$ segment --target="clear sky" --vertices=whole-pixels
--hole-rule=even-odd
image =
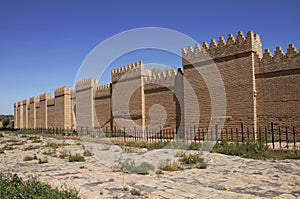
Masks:
[[[231,33],[236,35],[238,31],[243,31],[245,35],[250,29],[260,34],[263,44],[263,48],[270,48],[273,53],[276,46],[281,45],[285,52],[289,43],[294,43],[300,50],[300,11],[300,0],[272,0],[268,1],[256,0],[247,1],[233,0],[188,1],[178,0],[153,0],[149,1],[133,0],[121,1],[64,0],[38,1],[28,0],[24,1],[6,0],[0,0],[0,114],[13,114],[13,103],[34,96],[38,96],[45,92],[50,93],[53,97],[53,90],[64,85],[72,86],[78,69],[88,53],[102,41],[118,33],[129,29],[143,27],[161,27],[173,29],[183,33],[193,38],[200,43],[204,41],[209,41],[214,37],[217,41],[220,36],[226,37]],[[123,59],[118,64],[125,65],[137,61],[135,56],[131,59]],[[175,67],[181,67],[180,59],[175,59],[170,63]],[[103,83],[107,83],[110,77],[106,77]],[[120,67],[116,65],[111,67]]]

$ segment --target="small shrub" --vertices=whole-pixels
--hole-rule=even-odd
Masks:
[[[57,188],[53,188],[48,184],[41,182],[35,177],[30,176],[28,180],[24,180],[17,175],[18,174],[4,173],[0,172],[0,198],[62,198],[60,199],[66,198],[79,199],[78,195],[78,191],[66,187],[60,190]]]
[[[198,154],[184,154],[179,160],[180,162],[184,164],[189,165],[195,164],[199,162],[204,162],[204,159],[200,158]]]
[[[1,154],[5,153],[3,149],[1,147],[0,151],[0,155]]]
[[[141,194],[140,190],[136,189],[131,189],[130,192],[133,196],[134,195],[140,196]]]
[[[135,173],[144,175],[149,173],[150,170],[154,170],[154,166],[146,162],[144,162],[137,166],[134,161],[134,160],[127,158],[124,162],[120,163],[120,167],[121,171],[128,173]]]
[[[56,143],[50,142],[46,144],[45,147],[48,147],[56,149],[63,146],[67,146],[71,144],[66,143],[62,142],[64,143]]]
[[[30,156],[25,156],[23,159],[23,161],[32,161],[34,158]]]
[[[220,185],[218,188],[218,190],[225,191],[228,189],[224,186]]]
[[[165,159],[167,160],[162,161],[159,166],[160,169],[164,171],[177,171],[182,170],[182,168],[177,162],[173,161],[173,162],[169,159]]]
[[[1,132],[0,134],[0,138],[4,137],[4,136]]]
[[[193,142],[189,145],[188,150],[196,150],[200,151],[201,149],[201,143],[197,143]]]
[[[85,162],[85,160],[84,156],[83,156],[79,154],[74,154],[76,155],[70,155],[69,158],[69,162]]]
[[[163,175],[165,173],[161,170],[156,170],[155,174],[159,175]]]

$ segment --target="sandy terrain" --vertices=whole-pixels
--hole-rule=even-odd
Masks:
[[[94,143],[83,143],[77,140],[62,140],[46,137],[40,137],[41,143],[33,143],[33,140],[39,138],[28,138],[34,135],[20,136],[9,135],[4,133],[4,137],[0,139],[0,148],[10,144],[12,148],[0,154],[0,170],[3,170],[15,172],[24,177],[32,174],[38,176],[40,180],[47,182],[54,186],[64,186],[75,187],[79,192],[80,198],[300,198],[300,160],[294,160],[266,161],[247,159],[243,158],[212,153],[204,155],[208,165],[207,169],[187,169],[182,171],[170,172],[165,172],[159,175],[152,171],[147,175],[129,174],[121,172],[117,169],[118,163],[128,158],[132,158],[138,163],[146,160],[156,166],[160,161],[159,159],[174,157],[177,151],[164,149],[148,152],[142,149],[128,153],[123,151],[120,147],[106,144]],[[62,159],[56,156],[66,153],[68,154],[83,153],[83,145],[95,154],[86,158],[86,162],[68,162],[68,158]],[[33,156],[35,153],[38,158],[44,159],[47,158],[49,163],[39,164],[38,160],[26,161],[22,160],[27,156]],[[65,143],[55,149],[50,146],[44,146],[48,143]],[[133,189],[141,191],[141,195],[137,196],[132,194]]]

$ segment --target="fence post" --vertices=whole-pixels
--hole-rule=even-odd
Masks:
[[[238,128],[236,128],[236,142],[238,142]]]
[[[226,126],[226,141],[228,141],[228,128]]]
[[[262,145],[261,140],[261,132],[260,127],[258,132],[259,134],[259,141],[260,147]]]
[[[274,127],[273,122],[271,122],[271,126],[272,140],[272,146],[274,150],[275,146],[275,144],[274,141],[275,143],[274,136]]]
[[[280,125],[278,130],[279,132],[279,142],[280,150],[282,148],[281,139],[281,132]]]
[[[296,140],[295,127],[293,127],[293,138],[294,146],[294,150],[296,150]]]
[[[216,123],[215,127],[216,135],[216,143],[218,143],[218,125]]]
[[[149,135],[148,128],[148,127],[146,127],[146,140],[148,143],[148,135],[149,137],[148,133]]]
[[[286,125],[286,137],[287,149],[289,148],[288,139],[288,127]]]
[[[268,140],[267,135],[267,127],[265,127],[265,140],[266,146],[268,143],[268,141],[267,138]]]
[[[241,123],[241,129],[242,139],[242,143],[244,143],[244,132],[243,123]]]
[[[124,128],[124,133],[123,131],[124,137],[124,141],[126,141],[126,137],[125,126]]]
[[[195,144],[197,139],[196,138],[196,133],[195,124],[194,126],[194,140]]]
[[[162,143],[162,129],[160,125],[160,140]]]

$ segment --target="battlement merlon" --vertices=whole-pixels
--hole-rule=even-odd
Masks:
[[[145,83],[152,83],[164,81],[169,80],[175,79],[175,78],[177,74],[177,70],[175,69],[167,69],[167,70],[160,72],[152,74],[148,76],[144,76]]]
[[[32,97],[29,99],[29,103],[31,103],[29,104],[36,103],[39,101],[38,98],[34,97]]]
[[[55,95],[55,97],[57,97],[65,95],[71,95],[72,91],[70,87],[66,88],[68,87],[65,86],[55,89],[54,93]]]
[[[17,103],[18,107],[22,106],[22,101],[20,101]]]
[[[29,104],[27,99],[26,99],[22,101],[23,106],[26,105],[28,105]]]
[[[99,85],[99,79],[87,78],[88,79],[81,80],[77,82],[76,82],[75,86],[75,90],[78,91],[87,89],[92,88],[96,89],[95,88]]]
[[[209,46],[207,42],[203,42],[202,47],[198,44],[196,44],[194,49],[192,46],[188,46],[188,49],[182,48],[182,64],[183,66],[205,61],[226,57],[231,55],[235,55],[250,52],[256,52],[256,53],[260,59],[262,56],[262,45],[259,34],[254,34],[253,31],[248,31],[246,38],[242,32],[238,32],[236,39],[230,33],[226,42],[224,37],[220,37],[218,43],[214,39],[212,39]]]
[[[111,71],[112,81],[114,83],[118,82],[120,80],[125,80],[133,78],[140,76],[142,76],[144,72],[144,66],[143,61],[139,61],[120,68],[115,69]]]
[[[14,106],[15,107],[17,107],[17,103],[15,101]]]
[[[40,95],[39,100],[40,102],[43,101],[47,100],[51,98],[50,94],[48,94],[44,93]]]
[[[106,85],[101,85],[96,87],[95,98],[98,98],[111,96],[111,84],[104,84]]]
[[[273,56],[270,50],[271,49],[265,49],[263,56],[259,61],[258,67],[255,72],[256,74],[261,73],[265,73],[278,71],[294,69],[300,69],[300,51],[297,51],[296,46],[295,48],[294,44],[289,44],[288,48],[286,53],[284,53],[281,46],[277,46],[274,54]]]

